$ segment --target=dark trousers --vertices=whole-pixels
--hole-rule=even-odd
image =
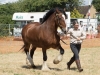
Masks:
[[[76,44],[70,43],[70,47],[74,55],[72,56],[74,57],[70,58],[76,60],[79,59],[79,53],[81,48],[81,44]]]
[[[74,55],[73,56],[67,64],[68,69],[70,70],[70,68],[71,64],[75,61],[78,69],[80,73],[81,72],[84,70],[80,68],[82,67],[81,66],[79,58],[79,53],[81,48],[81,44],[76,44],[70,43],[70,47]]]

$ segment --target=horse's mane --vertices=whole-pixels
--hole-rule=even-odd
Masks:
[[[65,19],[67,19],[67,15],[63,9],[56,7],[57,8],[53,8],[46,13],[43,17],[41,24],[45,22],[56,10],[57,9],[62,12],[65,16]]]

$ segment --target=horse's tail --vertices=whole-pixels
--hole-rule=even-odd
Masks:
[[[24,47],[25,49],[25,45],[23,45],[21,49],[19,51],[23,49]]]

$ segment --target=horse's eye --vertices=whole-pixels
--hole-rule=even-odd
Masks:
[[[62,18],[59,18],[60,21]]]

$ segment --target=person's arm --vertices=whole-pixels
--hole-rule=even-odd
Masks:
[[[81,35],[80,39],[83,40],[86,38],[86,34],[83,30],[82,32],[82,37]]]
[[[60,36],[60,39],[64,39],[64,38],[68,39],[69,38],[68,34],[70,34],[70,30],[67,30],[66,34],[62,33],[64,32],[59,32],[56,34]]]

